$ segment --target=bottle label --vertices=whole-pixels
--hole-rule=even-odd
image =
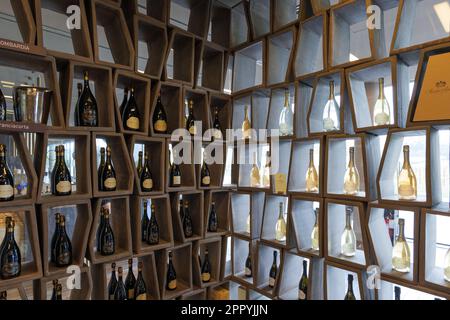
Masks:
[[[83,121],[87,124],[91,124],[91,123],[95,122],[96,118],[96,113],[91,104],[90,103],[86,103],[85,105],[84,103],[84,108],[82,113],[82,117]]]
[[[134,299],[134,289],[129,289],[128,292],[128,299]]]
[[[58,257],[58,260],[59,264],[64,265],[66,265],[70,263],[70,256],[69,252],[65,251],[67,252],[60,253]]]
[[[196,135],[197,133],[197,129],[195,125],[193,127],[192,125],[189,129],[189,133],[192,135]]]
[[[66,193],[71,192],[71,187],[72,189],[71,183],[68,181],[60,181],[56,186],[56,191],[59,193]]]
[[[175,290],[177,287],[177,280],[175,279],[170,281],[169,280],[168,287],[171,290]]]
[[[299,290],[299,294],[298,299],[301,300],[306,300],[306,295],[304,291],[303,290]]]
[[[271,277],[269,279],[269,285],[270,287],[274,287],[275,285],[275,279]]]
[[[202,280],[203,282],[207,282],[210,281],[211,277],[211,275],[208,271],[207,273],[202,273]]]
[[[146,189],[152,189],[153,187],[153,180],[151,179],[145,179],[143,182],[143,188]]]
[[[206,176],[202,178],[202,184],[205,185],[210,185],[210,176]]]
[[[173,179],[173,184],[176,185],[181,185],[181,176],[174,176]]]
[[[144,293],[139,295],[136,297],[136,300],[140,301],[147,300],[147,295],[148,294]]]
[[[249,277],[252,276],[252,272],[251,269],[246,267],[245,270],[245,276]]]
[[[108,189],[112,189],[116,188],[117,184],[117,183],[115,178],[107,178],[104,182],[104,186]]]
[[[14,194],[14,190],[12,186],[10,185],[0,185],[0,198],[2,199],[6,199],[11,198]]]
[[[129,117],[126,122],[127,127],[131,129],[138,130],[140,127],[140,123],[139,118],[135,117]]]
[[[154,127],[155,131],[160,132],[166,132],[167,130],[167,122],[163,120],[157,120],[154,125]]]

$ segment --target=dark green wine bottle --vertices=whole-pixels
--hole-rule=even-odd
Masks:
[[[100,190],[101,191],[107,192],[116,191],[117,186],[116,173],[114,167],[112,163],[111,152],[111,147],[107,145],[106,152],[106,160],[104,168],[103,166]]]
[[[63,300],[62,295],[62,285],[60,284],[58,284],[56,288],[56,299],[57,301],[61,301]]]
[[[140,177],[140,183],[142,192],[151,192],[153,189],[153,182],[152,175],[150,167],[150,161],[148,152],[145,152],[145,163],[142,170]]]
[[[164,106],[163,106],[161,98],[161,93],[159,93],[153,116],[153,128],[155,133],[158,134],[166,134],[168,129],[167,121],[167,117]]]
[[[209,216],[208,225],[208,232],[217,232],[218,230],[218,220],[217,213],[215,207],[215,202],[212,202]]]
[[[204,187],[210,187],[211,183],[211,178],[210,171],[207,164],[204,155],[204,159],[203,164],[201,170],[201,186]]]
[[[192,99],[190,102],[189,100],[189,112],[188,117],[186,123],[186,130],[188,130],[191,135],[196,135],[197,128],[196,128],[195,124],[194,109],[193,111],[194,103]]]
[[[55,250],[56,246],[56,242],[59,236],[59,232],[60,230],[59,226],[60,220],[60,213],[56,213],[55,216],[55,227],[51,242],[51,247],[50,245],[51,251],[51,261],[52,263],[56,263],[56,254]]]
[[[70,240],[67,234],[65,224],[65,216],[61,214],[60,217],[59,230],[58,234],[53,251],[55,252],[55,265],[58,267],[66,267],[72,264],[72,245]]]
[[[141,150],[138,154],[138,162],[136,167],[138,174],[139,178],[140,177],[143,169],[143,153]]]
[[[15,222],[11,217],[7,217],[5,220],[6,231],[4,239],[1,246],[0,255],[0,278],[4,280],[15,278],[21,275],[21,253],[19,248],[15,240],[14,234]]]
[[[56,156],[55,161],[50,177],[51,190],[52,194],[55,194],[55,187],[53,182],[55,178],[55,174],[58,167],[59,167],[59,163],[61,158],[60,153],[60,147],[59,145],[55,147],[55,154]]]
[[[249,246],[248,255],[245,264],[245,270],[244,274],[246,278],[250,278],[253,276],[252,271],[252,255],[251,257],[252,250],[252,246],[251,242],[249,242]]]
[[[397,301],[401,300],[401,288],[397,286],[395,286],[394,290],[395,296],[395,300],[399,300]]]
[[[109,256],[114,254],[115,250],[115,240],[112,228],[110,224],[110,214],[109,209],[104,209],[104,224],[100,233],[100,251],[101,255],[105,256]]]
[[[186,238],[189,238],[193,236],[193,225],[192,218],[190,214],[189,206],[189,202],[185,200],[184,209],[183,226],[184,234]]]
[[[147,231],[149,222],[148,213],[148,201],[146,200],[144,200],[143,204],[144,208],[142,217],[141,222],[141,240],[144,242],[146,242],[148,238],[148,236]]]
[[[103,170],[105,166],[106,162],[106,149],[102,147],[100,150],[100,162],[97,173],[98,179],[98,187],[100,188],[102,184],[102,176]]]
[[[122,267],[119,267],[118,270],[118,280],[116,288],[114,294],[114,300],[120,301],[127,300],[127,293],[123,280],[123,271]]]
[[[8,166],[6,159],[6,147],[4,144],[0,144],[0,202],[10,201],[14,200],[14,178]]]
[[[125,287],[127,294],[127,300],[134,300],[135,294],[134,289],[135,291],[136,280],[135,276],[133,272],[133,259],[129,259],[128,262],[128,273],[125,282]]]
[[[155,205],[151,204],[151,217],[148,225],[147,234],[147,244],[152,245],[157,245],[159,242],[160,237],[159,236],[159,226],[156,218],[156,214]]]
[[[176,187],[180,187],[181,185],[181,171],[179,165],[175,164],[175,162],[172,162],[170,172],[170,186],[175,188]],[[170,160],[170,155],[169,158]]]
[[[303,273],[301,278],[299,282],[299,291],[298,300],[308,300],[308,292],[307,294],[308,286],[308,278],[307,274],[308,262],[305,260],[303,260]]]
[[[122,114],[123,126],[124,130],[137,131],[140,129],[140,115],[139,111],[135,97],[135,91],[133,87],[132,87],[130,91],[130,96]]]
[[[354,281],[353,275],[348,274],[348,289],[346,294],[344,300],[356,300],[356,298],[354,294],[353,287],[353,279]]]
[[[269,287],[273,289],[275,286],[278,270],[277,263],[277,251],[274,251],[273,254],[273,261],[269,274]]]
[[[85,71],[84,76],[84,88],[82,93],[80,97],[78,112],[79,126],[86,127],[98,127],[98,111],[97,102],[90,88],[89,81],[89,75],[87,71]]]
[[[124,90],[124,94],[122,102],[119,109],[121,117],[123,115],[125,108],[127,105],[128,99],[128,95],[129,91],[128,88],[125,88]]]
[[[143,263],[140,261],[138,264],[138,276],[136,282],[135,291],[135,300],[147,300],[147,289],[146,284],[144,280],[143,273]]]
[[[116,275],[116,264],[112,262],[111,269],[112,267],[111,276],[108,286],[108,296],[109,300],[114,300],[114,297],[115,293],[118,283]]]
[[[173,253],[171,252],[169,252],[169,259],[167,272],[166,283],[166,287],[168,290],[173,291],[177,289],[177,280],[176,271],[173,264]]]
[[[75,126],[80,126],[80,107],[81,97],[83,89],[83,85],[80,83],[78,83],[77,86],[77,92],[78,92],[76,105],[75,106],[75,111],[74,115],[75,117]]]
[[[55,170],[55,174],[53,182],[54,187],[52,188],[55,196],[66,196],[71,195],[72,191],[72,187],[71,183],[72,181],[70,172],[66,164],[65,159],[65,150],[64,146],[60,145],[59,149],[60,153],[60,158],[58,166]]]
[[[57,288],[59,284],[58,280],[56,279],[52,281],[53,286],[51,299],[49,300],[53,301],[56,301],[57,299]]]
[[[210,281],[211,279],[211,265],[209,259],[209,254],[208,249],[206,249],[203,263],[201,270],[201,274],[202,282],[206,283]]]
[[[223,138],[223,134],[222,129],[220,122],[219,115],[219,109],[217,108],[215,108],[214,122],[213,125],[214,132],[213,135],[215,139],[220,140]]]

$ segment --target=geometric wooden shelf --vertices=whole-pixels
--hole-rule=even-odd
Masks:
[[[450,300],[450,294],[442,291],[437,291],[433,289],[419,285],[414,284],[414,285],[404,283],[400,283],[397,281],[385,280],[382,276],[381,283],[381,288],[378,290],[376,290],[376,300],[395,300],[395,288],[399,287],[401,291],[401,300],[411,300],[415,301],[424,300]]]
[[[221,164],[220,161],[225,161],[226,157],[226,145],[219,140],[214,140],[216,141],[210,142],[205,141],[202,146],[195,155],[196,162],[201,164],[196,164],[196,173],[197,189],[202,190],[221,189],[224,176],[224,164]],[[204,164],[204,155],[206,155],[207,165],[209,170],[210,178],[210,185],[206,187],[202,186],[201,171]],[[213,161],[215,157],[217,157],[217,161]]]
[[[376,177],[381,156],[380,153],[380,144],[378,136],[367,134],[357,134],[355,135],[336,135],[328,136],[324,162],[325,167],[324,188],[324,193],[326,197],[367,201],[372,201],[377,199],[377,191],[375,187]],[[354,166],[358,169],[360,184],[356,194],[346,194],[344,182],[347,168],[350,161],[349,151],[352,146],[354,150],[355,161]]]
[[[381,204],[375,202],[369,204],[367,213],[368,229],[368,236],[376,265],[380,266],[382,278],[397,280],[402,283],[418,284],[419,252],[419,238],[420,208],[416,207],[410,207],[399,205]],[[401,273],[392,269],[392,252],[393,246],[392,237],[395,241],[398,234],[398,222],[397,217],[405,219],[405,236],[410,249],[411,271],[407,273]],[[385,215],[386,210],[395,210],[395,220],[394,235],[390,235],[388,228],[386,224]],[[420,259],[426,258],[421,255]]]
[[[308,126],[308,116],[309,108],[311,101],[313,90],[312,78],[308,78],[309,84],[305,82],[296,81],[296,91],[294,124],[295,130],[294,135],[295,133],[296,138],[305,138],[309,137]]]
[[[294,239],[292,231],[293,230],[292,225],[291,227],[292,222],[288,214],[289,204],[288,197],[273,195],[267,195],[265,198],[264,210],[261,233],[261,243],[262,243],[283,249],[290,249],[295,246]],[[282,241],[275,240],[275,228],[278,221],[279,215],[279,204],[283,202],[283,217],[285,221],[286,225],[286,240]]]
[[[270,93],[270,100],[269,111],[267,119],[267,128],[269,136],[276,135],[271,131],[278,130],[276,136],[280,135],[279,131],[280,127],[279,122],[281,113],[285,107],[285,95],[287,91],[289,94],[289,106],[292,112],[296,111],[295,108],[295,86],[295,83],[286,84],[276,85],[272,86]],[[280,136],[280,139],[293,139],[293,134],[292,134],[288,136]],[[293,133],[296,131],[295,125],[296,125],[295,121],[291,124],[293,127]]]
[[[217,190],[212,190],[205,193],[205,225],[204,229],[206,234],[205,233],[205,238],[207,238],[226,235],[230,233],[230,209],[231,197],[229,191]],[[211,211],[212,203],[215,203],[215,209],[217,217],[217,232],[209,232],[208,227],[209,219]]]
[[[210,8],[211,5],[209,0],[198,0],[194,1],[184,0],[169,0],[167,5],[168,7],[168,24],[170,27],[179,28],[192,33],[200,38],[204,38],[208,31],[208,23]]]
[[[60,213],[65,216],[67,234],[72,244],[72,261],[71,265],[82,267],[83,266],[89,234],[92,222],[92,217],[91,202],[88,200],[78,200],[72,201],[63,201],[50,204],[44,204],[40,206],[40,211],[38,214],[39,221],[40,243],[42,250],[43,268],[44,276],[47,277],[55,275],[65,275],[67,267],[59,268],[50,262],[51,256],[51,240],[55,231],[55,214]]]
[[[193,268],[193,282],[196,287],[206,288],[216,284],[219,282],[220,273],[221,265],[221,237],[216,238],[212,238],[200,240],[196,242],[193,246],[193,254],[192,258]],[[204,261],[205,250],[208,250],[208,254],[210,265],[210,278],[209,282],[202,282],[202,265],[200,264],[200,260],[202,264]]]
[[[439,139],[439,134],[436,129],[428,127],[415,127],[412,129],[391,129],[388,133],[377,178],[377,182],[378,194],[380,203],[392,204],[402,206],[410,206],[431,207],[439,203],[442,198],[440,177],[441,173],[440,164]],[[416,176],[417,182],[417,200],[399,200],[397,188],[397,175],[403,163],[402,147],[410,145],[410,152],[411,166]]]
[[[132,135],[142,135],[147,136],[149,128],[150,99],[151,89],[151,81],[144,77],[140,76],[133,72],[121,70],[116,70],[113,81],[115,109],[116,113],[116,127],[121,133]],[[124,129],[122,114],[120,112],[121,103],[123,99],[125,89],[130,90],[133,86],[135,93],[135,99],[140,116],[139,127],[138,131]],[[130,92],[128,96],[128,102],[130,97]]]
[[[168,139],[166,146],[166,153],[165,157],[166,168],[165,173],[166,175],[165,180],[166,188],[166,192],[177,192],[195,190],[196,186],[196,174],[194,161],[193,148],[187,152],[191,152],[190,157],[184,154],[185,149],[188,148],[193,144],[187,144],[186,141],[180,142],[173,142]],[[174,161],[170,159],[170,154],[172,157],[172,159],[179,158],[177,159],[183,163],[179,163],[179,168],[181,172],[181,187],[170,187],[170,174],[171,164]],[[189,157],[188,159],[189,163],[184,163],[184,157]],[[174,154],[173,150],[178,148],[178,154]],[[169,153],[169,152],[171,147],[173,152]],[[183,156],[179,154],[183,154]]]
[[[323,202],[322,198],[316,198],[304,196],[291,196],[290,201],[290,221],[292,221],[292,226],[296,243],[296,247],[297,253],[303,256],[316,257],[324,257],[324,234],[325,230],[324,225],[324,215]],[[316,219],[314,210],[318,209],[319,239],[319,250],[317,251],[312,248],[312,242],[311,237],[315,222]]]
[[[230,18],[230,22],[227,27],[230,28],[230,34],[229,47],[234,48],[243,44],[249,41],[251,36],[251,32],[248,11],[248,3],[243,1],[242,1],[237,4],[231,8]]]
[[[201,68],[197,74],[197,78],[196,85],[202,89],[209,90],[217,92],[221,92],[223,89],[224,74],[224,70],[225,54],[223,50],[220,46],[210,43],[205,42],[201,48]]]
[[[266,165],[267,152],[269,151],[270,145],[264,144],[260,140],[260,144],[252,142],[248,144],[242,145],[238,145],[236,158],[240,163],[238,167],[239,171],[239,177],[238,186],[239,190],[252,191],[270,191],[273,184],[273,177],[271,176],[270,183],[263,185],[269,181],[263,181],[262,175]],[[259,168],[260,178],[260,182],[258,186],[251,187],[251,173],[254,163]],[[272,157],[277,157],[277,161],[285,160],[284,166],[281,171],[282,164],[279,162],[280,173],[285,173],[289,168],[289,157],[285,157],[284,159],[278,159],[279,154],[273,154]],[[291,146],[283,145],[280,142],[280,149],[289,154]],[[275,159],[271,159],[272,165],[275,163]],[[254,157],[256,153],[256,163]],[[290,144],[288,140],[284,140],[286,141]],[[243,141],[242,139],[239,144]]]
[[[298,22],[298,21],[302,21],[312,14],[311,6],[310,1],[300,0],[301,1],[293,0],[288,0],[284,1],[274,1],[272,6],[273,16],[273,30],[271,31],[276,31],[288,26],[290,26]]]
[[[154,138],[139,136],[132,136],[128,141],[129,154],[131,158],[135,179],[135,188],[134,186],[135,194],[142,196],[146,196],[158,194],[163,194],[165,189],[165,182],[164,180],[165,176],[164,172],[166,143],[165,139],[159,138]],[[140,178],[137,169],[137,162],[139,158],[139,152],[149,152],[150,166],[150,170],[152,174],[153,186],[151,192],[143,192],[141,186]]]
[[[37,34],[37,44],[45,48],[48,54],[59,58],[70,59],[75,59],[87,62],[93,62],[93,54],[89,29],[88,20],[86,12],[86,5],[87,1],[83,0],[34,0]],[[67,22],[75,23],[77,21],[68,18],[67,9],[73,5],[79,6],[80,14],[80,28],[67,29]],[[71,14],[75,13],[72,10]]]
[[[311,1],[311,5],[312,9],[314,15],[318,15],[329,9],[333,4],[338,3],[342,0],[318,0],[316,1]]]
[[[248,240],[244,238],[240,235],[234,235],[231,240],[232,244],[231,250],[232,272],[232,279],[242,284],[249,284],[253,285],[256,279],[256,248],[255,250],[257,244],[256,240]],[[252,267],[252,277],[246,277],[245,273],[246,263],[247,258],[249,254],[249,250],[251,250],[250,254]]]
[[[343,265],[360,269],[370,264],[369,251],[369,246],[367,237],[365,221],[366,217],[364,203],[352,202],[341,200],[337,200],[325,199],[323,212],[324,214],[323,224],[324,236],[324,251],[327,261],[333,261]],[[352,222],[352,227],[356,237],[356,254],[352,257],[348,257],[341,254],[341,237],[346,225],[346,210],[348,206],[353,207]]]
[[[151,77],[160,78],[163,69],[164,61],[168,43],[168,38],[165,24],[150,17],[139,15],[135,15],[133,21],[134,26],[133,27],[134,31],[133,34],[134,44],[136,51],[135,71]]]
[[[26,145],[23,134],[18,133],[0,130],[0,143],[6,145],[6,160],[9,167],[10,171],[14,178],[15,187],[14,194],[14,200],[4,202],[0,202],[0,208],[14,206],[33,205],[36,201],[36,197],[39,179],[38,179],[29,150]]]
[[[266,42],[264,39],[260,41],[247,44],[242,48],[234,52],[233,57],[234,57],[233,80],[233,94],[238,94],[243,91],[253,89],[257,89],[263,87],[266,79],[266,73],[264,69],[265,61]]]
[[[267,82],[267,86],[288,82],[291,77],[292,68],[291,67],[294,56],[294,45],[296,37],[296,27],[290,27],[269,36],[267,42],[267,62],[266,64],[267,68],[266,72]]]
[[[156,263],[160,289],[160,295],[163,300],[169,300],[182,295],[192,290],[193,286],[192,267],[192,244],[190,243],[176,245],[175,247],[155,252]],[[173,256],[173,265],[176,272],[177,280],[177,289],[172,291],[167,290],[167,272],[169,256],[169,252],[172,252]]]
[[[59,202],[84,199],[88,199],[92,197],[92,192],[91,173],[89,164],[91,159],[90,154],[90,136],[89,132],[85,132],[49,131],[38,137],[37,145],[39,152],[36,153],[36,167],[39,168],[39,179],[40,183],[38,187],[37,199],[37,203]],[[51,180],[51,175],[56,159],[54,148],[59,145],[65,146],[65,161],[68,168],[72,169],[71,176],[72,181],[71,195],[65,196],[56,196],[51,194],[50,187],[53,183]],[[72,172],[75,168],[76,172]]]
[[[139,197],[133,196],[130,201],[131,217],[131,230],[133,242],[133,249],[135,253],[139,255],[171,247],[174,243],[170,203],[168,195],[160,195],[162,196]],[[143,201],[148,201],[149,203],[147,210],[148,219],[150,219],[151,212],[150,205],[155,205],[156,218],[159,228],[159,243],[156,245],[150,245],[142,241],[142,215],[144,211]]]
[[[192,87],[194,82],[194,62],[195,38],[190,34],[182,30],[174,29],[170,33],[168,49],[165,58],[163,74],[163,80],[169,81],[173,81]]]
[[[326,70],[327,66],[327,51],[328,37],[327,39],[328,15],[324,13],[317,16],[312,17],[300,23],[296,45],[296,53],[294,61],[294,67],[295,77],[301,79],[308,78]]]
[[[443,227],[449,223],[450,219],[450,210],[447,204],[430,209],[422,209],[420,224],[421,225],[419,263],[419,277],[421,285],[433,287],[438,290],[444,291],[450,294],[450,282],[444,280],[443,258],[450,247],[450,243],[447,231]],[[435,261],[439,259],[439,264]]]
[[[98,63],[131,70],[134,68],[135,52],[132,40],[122,11],[119,6],[112,4],[108,1],[92,0],[90,16],[90,22],[95,62]]]
[[[204,212],[203,214],[204,206],[204,195],[203,191],[187,191],[185,192],[175,192],[170,194],[171,198],[172,217],[172,221],[175,241],[182,243],[187,243],[196,241],[202,239],[204,236]],[[182,218],[179,212],[180,200],[183,199],[183,207],[187,200],[189,203],[189,210],[192,220],[193,235],[188,238],[185,237]]]
[[[358,269],[345,266],[329,261],[325,261],[324,270],[324,300],[344,300],[348,287],[347,283],[348,275],[353,275],[354,280],[353,283],[353,292],[356,300],[371,300],[370,293],[367,288],[363,270]]]
[[[256,239],[260,238],[262,221],[263,219],[263,214],[265,199],[265,192],[244,192],[240,191],[231,193],[231,206],[232,226],[233,236],[238,234],[248,240]],[[247,223],[250,219],[250,234],[247,229],[248,228]]]
[[[193,139],[199,139],[199,134],[203,135],[207,130],[211,128],[211,119],[208,96],[206,91],[198,89],[190,89],[186,87],[183,87],[183,101],[189,104],[193,100],[193,109],[194,117],[195,121],[201,122],[201,131],[198,127],[197,132]],[[184,109],[181,110],[181,114],[182,112],[181,119],[185,113]]]
[[[248,3],[248,8],[250,20],[250,28],[253,39],[257,39],[263,37],[271,32],[271,28],[272,20],[271,13],[272,5],[270,0],[250,0]]]
[[[226,136],[226,129],[231,128],[232,114],[232,104],[230,96],[225,94],[219,94],[211,92],[209,94],[209,112],[211,115],[211,123],[215,122],[214,121],[216,107],[219,111],[218,116],[219,120],[222,130],[222,136],[225,140]]]
[[[115,133],[93,133],[92,138],[92,161],[91,165],[93,188],[93,194],[95,198],[101,197],[122,196],[131,194],[133,191],[133,184],[134,170],[128,152],[126,143],[123,135]],[[110,146],[112,150],[111,158],[116,174],[117,190],[104,192],[99,190],[98,181],[98,169],[100,162],[100,148]]]
[[[194,290],[181,296],[179,300],[192,300],[196,301],[203,300],[208,300],[207,297],[207,289],[205,288],[201,289]]]
[[[274,152],[270,153],[271,162],[270,175],[271,173],[270,181],[270,185],[272,193],[280,195],[286,195],[287,191],[287,182],[289,175],[290,163],[292,147],[292,140],[287,139],[283,139],[279,141],[279,152]],[[277,191],[276,182],[276,175],[279,175],[285,177],[285,182],[279,184],[281,189]],[[278,169],[275,173],[275,169],[278,164]]]
[[[267,296],[273,299],[278,295],[278,286],[280,278],[280,271],[282,268],[282,263],[285,251],[262,243],[257,240],[256,251],[256,265],[253,265],[253,272],[256,272],[255,283],[255,287],[257,288]],[[277,275],[275,281],[274,287],[272,288],[269,287],[269,272],[272,266],[273,262],[273,253],[275,250],[277,253]]]
[[[42,263],[39,245],[39,238],[35,211],[34,206],[19,206],[21,207],[0,208],[0,219],[4,225],[5,218],[9,216],[12,217],[15,222],[15,239],[20,249],[21,255],[21,272],[20,276],[15,278],[6,280],[0,279],[0,292],[5,288],[9,288],[17,286],[24,282],[34,280],[42,277]]]
[[[162,22],[165,23],[167,16],[167,0],[127,0],[122,2],[122,8],[124,12],[127,17],[131,17],[135,15],[139,17],[147,16]]]
[[[219,280],[222,281],[226,281],[230,279],[232,275],[232,238],[231,234],[229,234],[225,236],[222,236],[221,258],[220,269],[220,275]]]
[[[87,258],[91,261],[92,264],[100,264],[109,263],[130,257],[132,254],[132,243],[130,219],[130,210],[129,197],[118,197],[114,198],[102,199],[100,198],[95,200],[93,207],[94,212],[92,225],[89,238],[87,254]],[[110,224],[113,231],[115,243],[115,254],[108,256],[102,256],[100,252],[97,251],[97,232],[100,222],[100,218],[101,214],[100,210],[102,206],[109,208],[110,214]]]

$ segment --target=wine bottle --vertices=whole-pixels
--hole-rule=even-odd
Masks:
[[[279,124],[280,136],[292,136],[293,134],[293,117],[294,119],[293,113],[291,109],[290,102],[290,93],[288,89],[286,89],[285,92],[285,103],[279,118]]]
[[[195,124],[194,109],[193,111],[194,104],[193,100],[190,100],[189,103],[189,112],[188,117],[186,123],[186,130],[188,130],[191,135],[196,135],[197,133],[197,129]]]
[[[218,230],[218,218],[217,213],[215,207],[215,202],[212,202],[208,222],[208,232],[217,232]]]
[[[65,216],[61,214],[60,216],[59,229],[58,235],[56,240],[54,249],[55,255],[55,265],[58,267],[64,267],[68,266],[72,264],[72,245],[70,240],[67,234],[65,224]]]
[[[188,238],[192,237],[193,235],[193,225],[192,218],[190,214],[189,206],[189,202],[185,200],[184,207],[183,227],[185,237]]]
[[[148,238],[148,234],[147,231],[149,223],[148,212],[147,214],[148,208],[148,201],[146,200],[144,200],[143,207],[144,205],[143,216],[142,214],[141,225],[141,238],[142,242],[146,242]]]
[[[153,182],[151,170],[150,165],[150,161],[148,152],[145,152],[145,163],[140,176],[140,183],[142,192],[152,192],[153,190]]]
[[[444,279],[448,282],[450,282],[450,249],[448,249],[448,250],[445,257],[444,262]]]
[[[127,300],[134,300],[135,294],[136,279],[133,272],[133,259],[129,259],[128,262],[128,271],[127,276],[125,280],[125,287],[127,294]]]
[[[4,291],[0,292],[0,301],[6,301],[7,299],[7,291]]]
[[[62,301],[63,300],[62,295],[62,285],[60,284],[58,284],[56,288],[56,299],[54,300],[58,301]]]
[[[101,251],[101,231],[103,230],[105,221],[105,210],[103,206],[101,206],[100,211],[100,221],[99,225],[97,229],[96,238],[97,251]]]
[[[6,159],[6,147],[4,144],[0,144],[0,202],[10,201],[14,200],[14,178],[8,166]]]
[[[121,117],[122,116],[123,116],[125,108],[126,108],[128,101],[128,95],[129,91],[128,88],[124,88],[124,94],[122,102],[119,109]]]
[[[19,248],[15,240],[14,233],[15,224],[14,220],[10,217],[6,217],[5,222],[6,232],[1,246],[0,255],[0,278],[4,280],[15,278],[21,275],[21,253]]]
[[[123,271],[122,267],[119,267],[118,270],[118,280],[117,285],[115,289],[114,296],[114,300],[120,301],[127,300],[127,293],[123,280]]]
[[[60,151],[60,147],[59,145],[55,147],[55,156],[56,156],[54,165],[51,173],[50,176],[51,193],[54,194],[56,193],[55,187],[53,181],[55,180],[55,176],[56,170],[59,166],[60,158],[61,160]]]
[[[283,202],[280,202],[279,207],[279,214],[275,229],[275,237],[276,241],[282,242],[286,240],[286,222],[284,217]]]
[[[253,153],[253,163],[250,175],[250,186],[254,188],[256,188],[260,187],[260,173],[257,161],[257,157],[256,153],[257,152]]]
[[[209,187],[211,184],[211,178],[210,171],[206,162],[205,155],[203,157],[203,164],[201,170],[201,186],[204,187]]]
[[[166,283],[166,287],[168,290],[173,291],[177,289],[177,278],[175,269],[173,263],[173,253],[171,252],[169,252],[169,259],[167,272]]]
[[[81,83],[77,83],[77,93],[78,93],[77,97],[77,101],[75,107],[74,118],[75,126],[81,126],[80,121],[80,107],[81,97],[83,89],[83,84]]]
[[[270,179],[271,161],[270,154],[269,150],[266,154],[266,162],[263,173],[263,187],[266,188],[270,188]]]
[[[374,106],[373,119],[375,126],[379,126],[388,125],[390,124],[390,107],[384,93],[384,78],[379,78],[379,96]]]
[[[348,167],[345,174],[344,179],[344,193],[348,195],[356,195],[358,192],[360,188],[360,178],[358,170],[355,165],[355,151],[354,147],[350,147],[349,150],[349,160]]]
[[[397,301],[401,300],[401,288],[397,286],[394,287],[395,300],[399,300]]]
[[[180,187],[181,185],[181,171],[179,165],[175,164],[175,161],[173,161],[171,165],[170,176],[170,183],[171,187],[175,188],[176,187]]]
[[[116,275],[116,263],[112,263],[111,267],[112,269],[111,273],[111,277],[108,286],[108,294],[109,300],[114,300],[115,298],[114,296],[118,283]]]
[[[346,224],[343,232],[341,238],[341,255],[342,255],[346,257],[351,257],[355,256],[356,252],[356,236],[352,226],[353,207],[349,206],[346,206]]]
[[[217,140],[222,140],[223,138],[223,134],[222,129],[219,118],[219,110],[216,106],[214,114],[213,130],[214,129],[213,137]]]
[[[319,191],[319,178],[314,162],[314,149],[310,149],[310,161],[309,166],[307,170],[306,177],[306,192],[308,192],[315,193]]]
[[[104,168],[103,166],[102,175],[101,186],[100,191],[108,192],[109,191],[115,191],[117,187],[116,173],[114,167],[112,163],[111,154],[111,147],[107,145],[106,152],[106,160]]]
[[[159,231],[159,227],[156,216],[156,211],[155,206],[153,203],[151,206],[151,216],[150,220],[148,224],[147,235],[147,244],[151,245],[155,245],[159,244],[160,238]]]
[[[57,279],[56,279],[52,281],[53,288],[52,291],[52,295],[50,300],[52,301],[56,301],[57,299],[57,290],[59,283]]]
[[[317,251],[321,250],[320,249],[320,240],[319,221],[319,209],[315,209],[314,211],[315,215],[315,221],[311,235],[311,242],[312,250]]]
[[[340,129],[340,113],[339,106],[336,100],[335,95],[335,82],[331,80],[329,84],[330,90],[329,98],[324,108],[323,117],[323,127],[325,132],[336,131]]]
[[[106,162],[106,149],[102,147],[100,150],[100,163],[98,169],[97,176],[98,174],[98,185],[99,189],[101,188],[102,184],[102,176],[103,170],[105,166]]]
[[[245,264],[245,272],[244,274],[246,278],[250,278],[253,276],[252,273],[252,259],[251,254],[252,250],[252,246],[251,242],[249,242],[249,246],[248,255]]]
[[[144,280],[143,273],[143,262],[139,261],[141,262],[138,262],[138,275],[134,291],[135,294],[134,299],[137,300],[147,300],[147,289],[146,284]]]
[[[273,261],[269,274],[269,287],[273,289],[275,286],[275,284],[277,276],[278,269],[277,264],[277,251],[273,251]]]
[[[299,289],[298,300],[308,300],[308,277],[307,272],[308,264],[307,260],[303,260],[303,273],[301,278],[299,282]]]
[[[127,103],[122,115],[123,127],[126,130],[134,131],[138,131],[140,128],[140,115],[135,96],[135,91],[133,87],[132,87],[130,91],[130,96]]]
[[[6,121],[7,119],[7,105],[5,97],[1,89],[0,90],[0,121]]]
[[[206,283],[210,281],[211,279],[211,265],[209,259],[209,253],[207,248],[206,247],[205,252],[203,264],[201,268],[201,274],[202,282]]]
[[[410,161],[410,147],[406,145],[403,147],[404,157],[404,161],[403,166],[398,177],[398,194],[400,200],[416,200],[417,196],[417,180],[414,172],[411,166]]]
[[[55,227],[51,242],[51,247],[50,245],[51,251],[51,259],[50,259],[52,263],[56,263],[56,250],[55,252],[56,244],[57,240],[59,237],[60,228],[59,227],[61,214],[60,213],[56,213],[55,216]]]
[[[112,228],[110,224],[110,214],[109,209],[104,209],[104,224],[102,229],[100,232],[100,251],[101,255],[105,256],[109,256],[114,254],[115,250],[115,240]]]
[[[393,270],[403,273],[410,273],[410,250],[405,237],[405,219],[399,219],[399,233],[394,246],[392,253],[392,266]]]
[[[167,117],[164,106],[163,106],[161,98],[161,93],[159,93],[153,116],[153,124],[154,132],[157,134],[166,134],[167,132],[168,127],[167,122]]]
[[[141,177],[142,172],[143,168],[143,153],[141,150],[138,154],[138,161],[136,167],[138,173],[138,177]]]
[[[179,201],[179,215],[182,222],[184,218],[184,210],[183,201],[181,198]]]
[[[65,149],[63,145],[59,146],[60,156],[59,164],[57,168],[55,168],[55,174],[53,182],[54,188],[53,186],[55,196],[66,196],[71,195],[72,191],[72,186],[71,184],[72,180],[70,172],[66,164],[65,159]]]
[[[345,296],[344,300],[356,300],[356,298],[354,294],[353,287],[353,282],[354,278],[353,275],[349,274],[348,277],[348,287],[347,292]]]
[[[245,109],[244,120],[242,124],[242,137],[244,140],[251,139],[251,122],[249,118],[248,109],[250,107],[246,106],[245,105]]]
[[[90,88],[89,81],[89,75],[86,70],[84,73],[84,88],[79,100],[78,116],[79,122],[78,126],[89,127],[98,127],[98,111],[97,102]]]

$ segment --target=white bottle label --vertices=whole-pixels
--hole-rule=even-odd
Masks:
[[[132,129],[137,130],[140,128],[140,123],[139,118],[135,117],[129,117],[126,123],[128,128]]]
[[[67,193],[71,191],[71,183],[68,181],[60,181],[56,186],[56,191],[59,193]]]
[[[173,179],[173,184],[176,185],[181,185],[181,176],[174,176]]]
[[[5,199],[11,198],[14,194],[14,190],[12,186],[8,185],[0,185],[0,198]]]
[[[117,183],[115,178],[107,178],[104,182],[104,186],[109,189],[113,189],[116,188]]]

